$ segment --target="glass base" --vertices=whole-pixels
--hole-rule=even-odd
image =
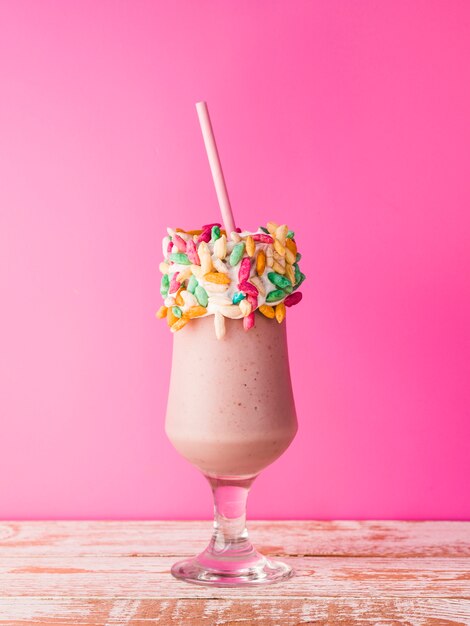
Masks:
[[[229,560],[226,554],[223,561],[215,562],[205,550],[201,555],[175,563],[171,570],[172,575],[177,578],[195,584],[220,587],[234,587],[276,583],[290,578],[294,573],[292,568],[283,562],[273,561],[254,551],[248,560],[244,562],[237,559],[233,561]]]

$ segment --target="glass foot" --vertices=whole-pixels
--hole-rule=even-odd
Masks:
[[[257,552],[244,562],[239,560],[231,561],[225,559],[221,561],[213,560],[206,552],[196,557],[177,562],[173,565],[171,572],[174,577],[195,584],[222,587],[233,587],[276,583],[291,577],[294,572],[290,566],[282,562],[270,560]]]

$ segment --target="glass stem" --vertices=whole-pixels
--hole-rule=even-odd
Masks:
[[[227,479],[207,477],[212,488],[214,500],[214,530],[212,538],[207,550],[215,557],[225,558],[229,552],[231,558],[245,559],[256,555],[255,551],[248,538],[248,533],[246,527],[246,505],[248,493],[255,477],[244,479]]]

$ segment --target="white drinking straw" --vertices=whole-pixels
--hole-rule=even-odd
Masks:
[[[235,225],[227,190],[217,148],[207,106],[206,101],[196,102],[196,107],[211,171],[223,222],[228,237],[231,232],[235,231]]]

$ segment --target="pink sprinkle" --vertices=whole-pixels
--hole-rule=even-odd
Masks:
[[[167,246],[167,255],[171,254],[172,253],[173,243],[170,239]]]
[[[211,237],[211,228],[207,228],[203,230],[203,232],[198,236],[197,241],[197,243],[205,242],[207,243],[210,241]]]
[[[247,257],[246,257],[242,259],[239,270],[238,279],[239,277],[239,282],[247,281],[250,275],[251,263],[249,258]]]
[[[260,233],[256,234],[253,234],[252,237],[254,241],[256,241],[264,243],[273,243],[273,241],[274,241],[272,237],[268,235]]]
[[[255,323],[255,317],[253,312],[252,311],[249,315],[243,318],[243,326],[245,331],[247,331],[254,327]]]
[[[238,286],[241,292],[252,295],[256,297],[258,296],[258,289],[252,284],[245,280],[240,282]]]
[[[205,231],[206,230],[211,230],[213,226],[221,227],[221,224],[219,223],[213,223],[211,224],[207,224],[202,226],[201,230]]]
[[[258,306],[258,297],[250,294],[247,294],[246,300],[251,306],[253,312]]]
[[[193,240],[188,240],[187,244],[186,245],[186,252],[189,259],[193,264],[200,265],[200,261],[196,248],[195,244]]]
[[[169,293],[176,293],[180,287],[181,286],[180,284],[176,279],[178,275],[178,273],[175,273],[172,278],[170,282],[169,289]]]
[[[179,252],[186,252],[186,243],[179,235],[175,234],[172,241],[177,248]]]
[[[289,307],[294,305],[300,302],[301,301],[303,296],[301,292],[297,291],[296,291],[286,297],[284,301],[285,306]]]

